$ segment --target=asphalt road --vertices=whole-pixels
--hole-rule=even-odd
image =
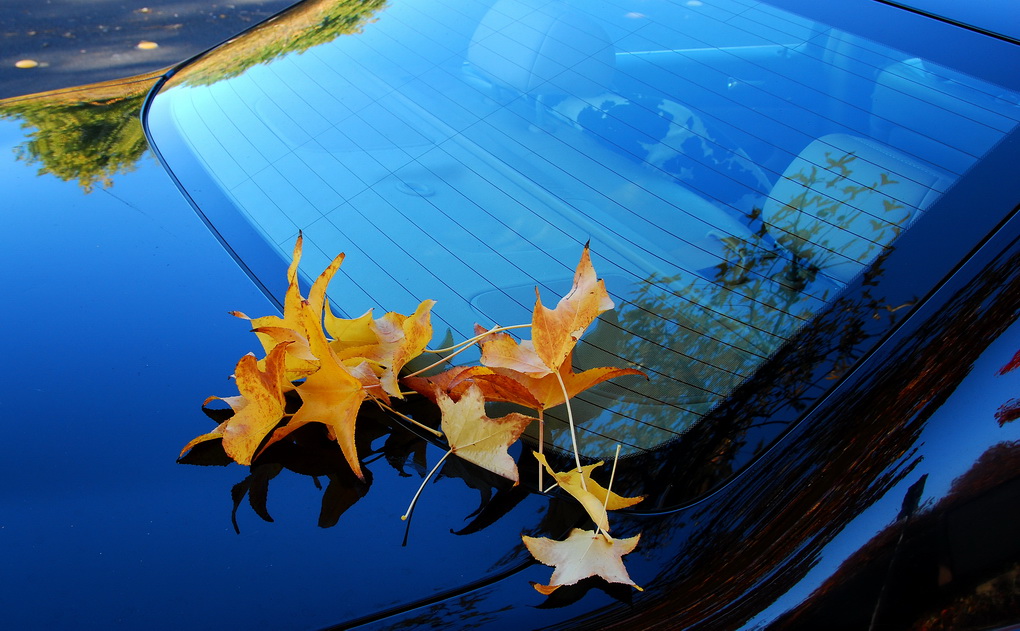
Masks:
[[[0,0],[0,99],[129,76],[172,66],[256,24],[298,0],[234,0],[209,2],[200,0]]]

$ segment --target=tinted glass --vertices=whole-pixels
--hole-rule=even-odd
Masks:
[[[179,73],[155,103],[223,200],[223,206],[286,258],[300,229],[305,237],[304,270],[316,274],[339,251],[348,257],[329,294],[349,317],[371,309],[410,313],[421,299],[438,299],[433,324],[458,340],[471,336],[472,326],[529,322],[536,285],[549,305],[566,292],[583,245],[590,240],[594,263],[618,306],[589,333],[574,358],[575,367],[636,366],[651,378],[623,378],[579,396],[580,446],[588,456],[605,457],[619,441],[630,454],[651,450],[685,433],[730,394],[860,275],[1013,128],[1020,117],[1018,94],[940,66],[928,60],[762,4],[735,0],[577,2],[534,0],[344,3],[351,16],[344,36],[240,70],[225,68],[238,54],[224,50]],[[570,436],[553,424],[552,443],[566,447]]]

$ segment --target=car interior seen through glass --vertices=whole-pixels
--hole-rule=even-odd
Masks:
[[[458,340],[472,336],[473,325],[528,323],[538,285],[548,305],[568,290],[582,245],[590,241],[593,260],[616,305],[584,339],[574,358],[575,367],[634,366],[650,376],[622,378],[582,394],[574,412],[586,456],[610,457],[618,441],[628,455],[651,450],[681,435],[719,404],[849,285],[1020,120],[1019,95],[905,52],[751,0],[664,1],[427,0],[392,3],[353,33],[214,82],[203,79],[201,61],[174,76],[160,96],[181,138],[236,211],[285,258],[300,230],[304,236],[303,269],[317,273],[339,251],[348,255],[329,292],[338,307],[352,317],[371,309],[409,312],[422,299],[435,298],[434,327]],[[569,432],[553,423],[546,440],[567,449]]]

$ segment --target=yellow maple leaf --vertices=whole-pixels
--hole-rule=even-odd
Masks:
[[[287,270],[288,285],[285,295],[283,317],[274,315],[252,318],[240,312],[231,312],[235,316],[249,320],[258,338],[267,352],[280,343],[289,342],[287,358],[287,382],[300,379],[313,373],[318,367],[308,343],[307,321],[302,312],[309,309],[316,315],[315,328],[320,330],[327,286],[343,262],[345,255],[340,253],[316,279],[310,289],[308,301],[301,296],[298,280],[298,269],[302,251],[303,237],[300,233],[296,240],[291,262]]]
[[[600,530],[606,532],[610,531],[607,512],[631,506],[643,500],[644,496],[632,497],[624,497],[606,489],[591,479],[591,471],[605,463],[600,462],[564,472],[556,472],[551,468],[543,454],[534,453],[535,457],[540,463],[553,477],[561,488],[579,501]]]
[[[622,557],[634,550],[638,543],[640,535],[624,539],[611,539],[606,534],[574,528],[566,540],[558,541],[547,538],[522,536],[523,542],[535,559],[544,564],[556,567],[548,585],[533,584],[536,590],[547,595],[564,585],[572,585],[585,578],[599,576],[609,582],[631,585],[640,591],[644,591],[633,582],[623,564]]]
[[[358,318],[348,319],[340,318],[334,315],[328,303],[325,308],[325,330],[331,339],[330,346],[339,358],[344,359],[356,356],[357,350],[376,343],[379,339],[372,326],[373,320],[371,309]]]
[[[409,317],[392,311],[367,324],[375,336],[374,342],[366,346],[345,348],[344,357],[352,360],[365,359],[381,367],[379,377],[383,390],[392,397],[403,398],[397,379],[401,369],[424,351],[432,337],[431,316],[431,308],[435,304],[435,300],[426,300],[421,302],[414,313]]]
[[[456,402],[440,390],[436,396],[442,414],[441,425],[450,445],[450,451],[461,458],[516,482],[519,478],[516,463],[508,452],[508,447],[518,440],[521,434],[534,419],[516,412],[496,419],[489,419],[485,414],[483,394],[477,386],[471,386]]]
[[[283,343],[272,348],[265,359],[265,371],[261,370],[255,356],[249,353],[238,362],[234,373],[240,396],[222,398],[235,413],[212,432],[193,439],[181,450],[181,456],[198,443],[222,437],[224,451],[237,462],[244,465],[250,465],[256,450],[261,442],[285,415],[284,386],[285,360],[288,343]]]
[[[358,458],[355,440],[355,427],[358,413],[366,394],[361,381],[349,372],[347,368],[332,351],[320,326],[320,319],[313,309],[307,308],[301,311],[311,351],[316,358],[317,370],[308,376],[296,389],[302,400],[301,406],[286,425],[275,430],[263,449],[285,438],[295,430],[309,423],[320,423],[326,426],[331,439],[336,440],[353,472],[360,478],[364,479]]]

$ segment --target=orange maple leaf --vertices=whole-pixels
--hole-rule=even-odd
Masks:
[[[181,451],[182,456],[198,443],[222,437],[224,451],[239,464],[250,465],[256,450],[263,440],[285,415],[284,382],[286,349],[289,343],[282,343],[272,348],[265,359],[265,371],[260,370],[256,357],[249,353],[239,360],[234,373],[240,396],[221,398],[234,410],[234,415],[219,425],[213,432],[197,437],[188,443]],[[207,401],[220,397],[210,397]]]
[[[518,343],[507,334],[492,334],[481,341],[483,351],[481,362],[485,366],[507,368],[536,378],[556,373],[567,359],[586,328],[602,313],[615,307],[602,280],[598,279],[590,258],[589,247],[587,243],[574,275],[572,288],[558,303],[555,309],[549,309],[542,304],[539,292],[536,287],[536,301],[532,318],[532,339]]]
[[[504,375],[491,368],[483,366],[456,366],[441,373],[427,377],[408,377],[403,380],[404,385],[436,402],[437,398],[436,391],[442,391],[457,401],[472,386],[479,388],[486,400],[516,403],[525,407],[537,410],[541,408],[541,404],[520,381],[509,376]]]
[[[426,378],[405,379],[404,383],[412,389],[434,399],[431,392],[433,385],[457,399],[473,384],[479,386],[487,401],[511,402],[538,411],[547,410],[565,402],[563,394],[564,388],[569,398],[605,381],[621,376],[630,375],[647,376],[638,369],[604,367],[594,368],[578,373],[573,372],[569,355],[567,359],[559,368],[559,375],[563,382],[563,388],[555,374],[548,374],[537,378],[511,369],[482,366],[459,366]]]
[[[556,371],[539,377],[509,369],[497,368],[493,369],[493,374],[514,380],[526,390],[529,396],[521,399],[502,399],[494,398],[490,400],[502,400],[516,403],[541,411],[563,404],[567,398],[571,398],[592,387],[610,379],[628,375],[646,376],[644,372],[630,368],[596,367],[577,374],[572,370],[572,349]],[[473,377],[478,380],[487,380],[492,378],[482,373]],[[539,406],[528,405],[527,399],[535,400]],[[505,388],[503,390],[511,394],[516,391]]]
[[[590,258],[589,245],[586,244],[574,276],[572,288],[558,303],[555,309],[549,309],[543,306],[537,289],[532,325],[532,335],[535,351],[551,372],[557,370],[571,352],[586,328],[602,313],[613,308],[614,304],[608,294],[603,281],[597,277]]]
[[[441,424],[450,446],[450,451],[461,458],[516,482],[520,479],[516,464],[508,452],[509,446],[516,442],[528,425],[536,419],[517,413],[512,413],[494,420],[486,416],[484,407],[485,399],[480,389],[472,384],[456,402],[441,391],[437,391],[436,398],[442,414]]]
[[[533,583],[535,589],[546,596],[561,586],[574,584],[583,579],[593,576],[599,576],[609,582],[627,584],[643,592],[629,577],[621,557],[635,550],[641,535],[625,539],[612,539],[605,534],[574,528],[566,540],[558,541],[547,538],[522,536],[522,540],[535,559],[544,564],[556,567],[548,585]]]
[[[543,361],[536,351],[532,340],[523,340],[518,343],[513,337],[506,333],[493,333],[480,340],[482,351],[480,361],[484,366],[495,368],[503,368],[531,376],[539,377],[550,374],[554,374],[555,370],[550,369]],[[480,328],[476,324],[476,334]]]
[[[387,405],[391,403],[388,395],[384,390],[378,375],[376,371],[369,362],[365,361],[358,362],[357,359],[342,362],[347,371],[354,377],[359,380],[367,396],[377,399]]]

